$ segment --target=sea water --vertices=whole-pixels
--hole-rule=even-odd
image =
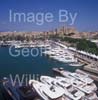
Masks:
[[[1,47],[0,50],[0,79],[4,78],[2,77],[15,78],[16,74],[17,75],[21,78],[20,79],[23,77],[24,77],[24,81],[27,76],[29,79],[29,75],[33,76],[31,77],[33,78],[40,77],[40,75],[48,75],[52,76],[53,72],[52,74],[52,68],[57,67],[64,67],[64,69],[72,72],[76,69],[75,67],[71,67],[65,64],[54,60],[49,58],[48,56],[42,55],[43,56],[37,55],[39,56],[34,57],[31,55],[30,55],[26,57],[25,57],[21,55],[20,55],[16,57],[12,57],[9,53],[9,48],[7,47]],[[16,48],[13,48],[13,52],[15,49]],[[21,47],[20,51],[22,49]],[[2,99],[0,99],[0,100],[4,100]],[[31,49],[30,47],[29,49]]]

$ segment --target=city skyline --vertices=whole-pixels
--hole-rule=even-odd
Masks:
[[[0,18],[0,31],[45,31],[54,30],[56,28],[63,26],[75,27],[77,30],[82,31],[98,31],[98,22],[97,24],[98,13],[97,15],[98,5],[97,7],[98,1],[96,0],[63,0],[44,0],[20,0],[3,0],[1,1],[0,2],[0,13],[1,11]],[[50,12],[56,17],[54,17],[54,21],[49,23],[45,22],[44,24],[40,25],[36,25],[36,23],[20,22],[10,22],[9,19],[9,10],[12,10],[14,12],[23,13],[28,14],[26,13],[33,12],[35,14],[39,12],[45,13]],[[70,12],[73,16],[76,12],[77,14],[76,19],[74,23],[72,25],[68,24],[71,22],[71,16],[67,16],[69,17],[69,20],[65,22],[58,22],[58,11],[60,10],[64,10],[68,11],[68,15]]]

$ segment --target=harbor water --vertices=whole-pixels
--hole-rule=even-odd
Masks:
[[[2,79],[4,77],[10,77],[11,74],[13,78],[14,77],[18,74],[21,78],[24,75],[28,76],[29,75],[35,75],[35,77],[37,76],[44,75],[48,75],[52,76],[53,75],[52,68],[57,67],[64,67],[64,69],[72,72],[76,69],[75,67],[71,67],[63,63],[61,63],[52,59],[51,59],[48,57],[44,55],[41,56],[39,55],[35,57],[34,57],[31,55],[30,55],[26,57],[25,57],[21,55],[20,55],[17,57],[12,57],[9,53],[9,48],[7,47],[1,47],[0,50],[0,79]],[[13,48],[13,52],[15,49],[16,48]],[[4,100],[2,99],[0,99],[0,100]],[[31,49],[30,47],[29,50]]]

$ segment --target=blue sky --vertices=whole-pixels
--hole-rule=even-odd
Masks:
[[[0,31],[12,31],[16,30],[17,31],[43,31],[55,29],[57,27],[64,26],[62,25],[67,25],[72,27],[76,27],[79,31],[98,31],[98,0],[0,0]],[[36,14],[37,12],[41,12],[45,13],[49,12],[53,13],[54,17],[54,21],[50,23],[45,22],[43,25],[36,25],[36,23],[30,23],[26,22],[25,24],[24,22],[18,23],[20,22],[13,23],[15,22],[10,23],[9,20],[9,10],[12,10],[13,12],[17,12],[21,13],[22,12],[26,14],[30,12],[32,12]],[[67,11],[72,13],[73,15],[76,11],[78,14],[74,24],[73,25],[69,25],[70,19],[66,23],[62,23],[58,22],[58,11],[61,9],[67,10]]]

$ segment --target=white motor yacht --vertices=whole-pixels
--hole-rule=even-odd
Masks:
[[[52,48],[49,50],[44,51],[44,54],[46,54],[50,56],[50,58],[54,58],[52,59],[65,63],[73,63],[77,61],[76,57],[75,59],[74,56],[70,53],[68,52],[70,51],[60,48],[62,47],[55,47],[57,48]]]
[[[51,86],[46,84],[44,84],[41,82],[36,81],[34,80],[30,80],[29,83],[29,85],[32,85],[33,87],[40,96],[42,99],[47,100],[55,100],[61,97],[63,97],[64,93],[64,90],[60,88],[55,86]],[[62,98],[61,100],[63,100]],[[64,100],[65,100],[65,99],[64,98]]]
[[[86,84],[86,83],[76,79],[75,78],[72,82],[72,84],[73,86],[87,94],[90,94],[96,91],[97,89],[96,85],[94,83],[88,84]]]
[[[55,85],[55,86],[63,88],[65,92],[64,91],[65,96],[66,96],[72,100],[79,100],[86,95],[81,91],[71,85],[70,83],[68,84],[65,79],[62,80],[57,78],[57,79],[47,76],[41,76],[40,80],[44,83],[47,84],[49,84],[51,87],[51,85]]]
[[[90,78],[86,73],[85,75],[78,73],[72,73],[63,69],[64,70],[57,69],[59,68],[54,68],[53,71],[60,73],[62,76],[67,77],[72,77],[83,82],[87,84],[90,84],[94,82],[94,80]]]
[[[89,75],[85,75],[77,73],[70,73],[71,76],[79,80],[88,84],[90,84],[94,82],[94,80],[89,77],[87,76]]]
[[[97,89],[97,87],[92,79],[86,74],[82,75],[84,74],[77,73],[73,73],[66,71],[63,70],[65,69],[59,70],[55,68],[54,71],[58,72],[65,77],[58,77],[59,80],[66,80],[67,83],[71,83],[75,88],[77,88],[87,94],[89,94],[95,92]],[[69,78],[69,82],[68,80]]]

